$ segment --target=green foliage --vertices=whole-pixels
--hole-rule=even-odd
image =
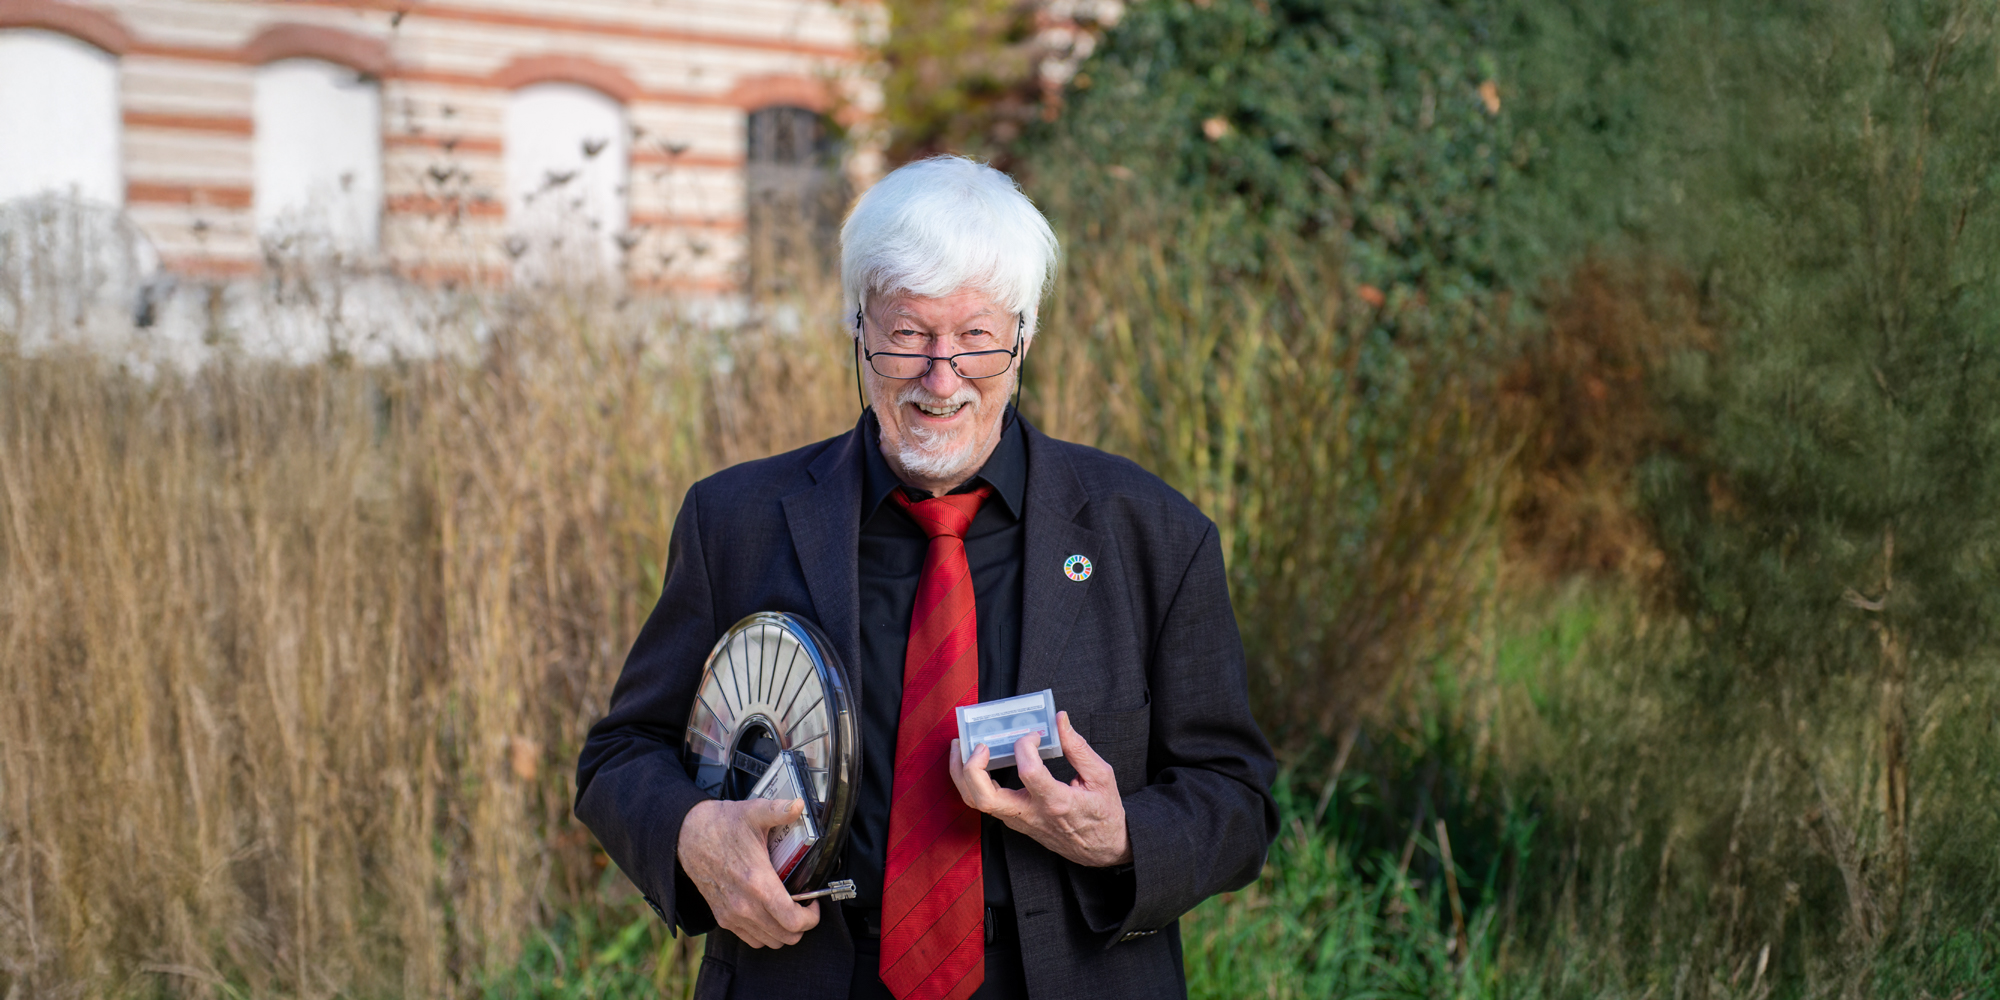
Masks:
[[[899,163],[929,154],[949,151],[1004,161],[1028,122],[1042,118],[1045,98],[1036,73],[1035,4],[1018,0],[889,0],[885,5],[893,29],[878,51],[885,72],[882,123],[889,133],[889,160]]]
[[[481,991],[488,998],[533,998],[537,1000],[611,1000],[628,997],[691,997],[695,970],[700,961],[702,941],[673,935],[651,910],[628,893],[624,905],[581,907],[562,915],[525,946],[518,965],[496,972]]]
[[[1259,880],[1247,888],[1206,902],[1187,917],[1182,926],[1190,998],[1225,1000],[1251,995],[1284,998],[1327,997],[1450,998],[1502,996],[1500,971],[1495,962],[1495,908],[1490,906],[1462,915],[1469,957],[1459,953],[1460,943],[1443,884],[1413,878],[1394,852],[1358,852],[1342,800],[1324,823],[1312,815],[1316,803],[1293,796],[1290,784],[1280,787],[1281,808],[1288,821]],[[1427,839],[1422,848],[1436,861],[1437,845]]]
[[[1701,105],[1679,144],[1689,216],[1665,231],[1691,263],[1707,271],[1730,330],[1723,361],[1691,357],[1664,377],[1670,400],[1706,448],[1694,455],[1664,456],[1648,474],[1648,503],[1684,576],[1680,593],[1713,653],[1769,677],[1786,672],[1800,684],[1877,667],[1885,630],[1913,656],[1950,660],[1991,644],[2000,591],[1995,589],[2000,524],[1990,501],[2000,493],[2000,399],[1988,390],[2000,377],[2000,207],[1994,201],[2000,130],[1992,11],[1980,6],[1837,4],[1806,14],[1781,5],[1721,8],[1690,46],[1691,67],[1729,98]]]
[[[1777,3],[1698,8],[1680,24],[1685,47],[1658,72],[1684,100],[1662,161],[1672,169],[1663,191],[1685,193],[1679,217],[1659,222],[1657,240],[1704,274],[1726,333],[1718,354],[1688,354],[1659,374],[1660,392],[1699,449],[1657,456],[1643,471],[1644,501],[1675,574],[1674,599],[1690,623],[1693,646],[1677,671],[1688,698],[1687,734],[1739,745],[1740,761],[1775,755],[1770,804],[1799,817],[1843,915],[1830,929],[1863,957],[1921,935],[1943,905],[1959,920],[1989,919],[2000,870],[1990,861],[1950,874],[1927,867],[1932,848],[1994,825],[1994,796],[1930,754],[1992,758],[1991,743],[1929,726],[1974,699],[1999,650],[1991,624],[2000,612],[2000,513],[2000,303],[1994,279],[2000,252],[2000,204],[1993,198],[2000,141],[1994,10],[1981,4],[1838,4],[1803,9]],[[1920,804],[1951,801],[1953,819],[1940,825]],[[1785,865],[1803,883],[1812,866]]]
[[[1505,135],[1477,16],[1452,4],[1214,2],[1136,5],[1100,45],[1061,117],[1018,149],[1030,193],[1050,214],[1069,253],[1046,323],[1058,331],[1030,362],[1029,407],[1048,427],[1134,457],[1195,499],[1220,525],[1262,720],[1286,744],[1350,725],[1390,690],[1398,674],[1457,632],[1483,578],[1469,569],[1490,541],[1503,428],[1480,415],[1491,405],[1493,362],[1504,339],[1486,228]]]
[[[1509,980],[1561,995],[1953,992],[1991,982],[1999,866],[1986,848],[2000,837],[1995,745],[1997,476],[2000,225],[1992,201],[2000,133],[1993,12],[1985,6],[1519,0],[1489,4],[1229,3],[1136,6],[1084,71],[1090,83],[1021,156],[1071,255],[1051,325],[1083,336],[1090,365],[1062,360],[1030,393],[1187,490],[1224,524],[1236,597],[1268,721],[1317,731],[1401,677],[1409,701],[1361,740],[1376,810],[1356,818],[1346,877],[1387,892],[1371,857],[1435,814],[1461,830],[1479,864],[1509,864]],[[1625,494],[1589,498],[1635,508],[1663,567],[1664,601],[1615,581],[1545,599],[1488,566],[1481,476],[1445,474],[1508,447],[1489,381],[1523,335],[1565,297],[1593,254],[1617,261],[1573,324],[1628,324],[1637,342],[1599,419],[1645,421]],[[1456,586],[1402,588],[1387,567],[1425,567]],[[1459,519],[1425,520],[1396,505],[1413,488]],[[1429,643],[1356,623],[1412,622]],[[1444,426],[1419,417],[1456,410],[1473,418]],[[1086,387],[1106,384],[1114,400],[1094,407]],[[1249,948],[1216,951],[1235,970]]]
[[[1035,163],[1072,162],[1090,171],[1096,211],[1112,212],[1140,189],[1181,209],[1216,218],[1236,239],[1218,248],[1220,264],[1254,272],[1268,259],[1264,235],[1277,232],[1332,239],[1348,258],[1357,281],[1427,297],[1438,310],[1492,287],[1494,272],[1489,226],[1496,185],[1522,155],[1504,118],[1486,5],[1438,0],[1408,4],[1375,0],[1217,0],[1211,4],[1153,3],[1136,6],[1107,38],[1087,69],[1088,89],[1073,92],[1064,116],[1040,142],[1053,151]]]

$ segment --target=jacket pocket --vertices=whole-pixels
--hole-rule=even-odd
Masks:
[[[1073,724],[1095,752],[1113,768],[1121,794],[1129,794],[1144,786],[1149,776],[1146,766],[1150,732],[1150,699],[1136,708],[1111,712],[1098,711],[1072,713]]]
[[[732,964],[704,955],[701,962],[693,994],[694,1000],[726,1000],[731,994],[734,968]]]

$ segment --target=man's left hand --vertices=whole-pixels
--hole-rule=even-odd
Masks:
[[[965,804],[992,816],[1065,858],[1087,867],[1105,867],[1130,862],[1132,854],[1123,805],[1112,769],[1071,726],[1067,711],[1057,716],[1057,732],[1062,750],[1079,777],[1065,785],[1051,774],[1037,752],[1038,738],[1026,736],[1015,744],[1016,765],[1023,788],[1015,791],[996,784],[986,770],[989,748],[980,744],[969,762],[961,763],[958,740],[953,741],[949,754],[950,774]]]

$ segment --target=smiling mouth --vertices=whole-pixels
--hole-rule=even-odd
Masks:
[[[941,404],[930,404],[912,401],[912,405],[925,414],[935,418],[948,418],[954,416],[967,405],[964,401]]]

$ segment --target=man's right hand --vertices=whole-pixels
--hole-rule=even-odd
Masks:
[[[728,801],[708,799],[687,812],[678,835],[678,862],[706,899],[719,925],[753,947],[777,947],[794,944],[819,921],[818,901],[803,906],[792,900],[771,865],[768,849],[768,830],[799,818],[804,802],[795,798],[788,803],[774,800]]]

